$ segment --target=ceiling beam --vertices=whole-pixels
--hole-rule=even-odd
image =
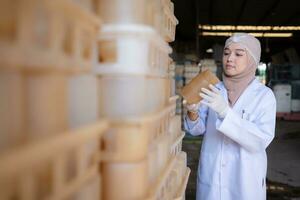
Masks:
[[[263,24],[263,23],[267,18],[268,17],[272,14],[272,12],[276,9],[279,4],[281,0],[275,0],[273,3],[261,18],[258,20],[257,25],[259,25]]]
[[[213,6],[215,2],[215,0],[210,0],[209,3],[209,20],[208,18],[209,24],[213,24]]]
[[[247,0],[243,0],[242,3],[241,7],[235,21],[235,25],[239,25],[240,20],[244,12],[247,2]]]
[[[282,25],[291,25],[292,23],[291,22],[295,19],[299,18],[300,16],[300,11],[296,11],[298,12],[292,13],[292,15],[290,15],[287,19],[282,22]]]

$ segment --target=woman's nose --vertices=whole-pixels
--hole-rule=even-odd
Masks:
[[[227,61],[233,61],[233,55],[234,54],[230,53],[227,58]]]

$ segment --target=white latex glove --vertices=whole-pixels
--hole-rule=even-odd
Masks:
[[[211,90],[211,91],[207,89],[203,88],[201,88],[201,92],[202,91],[199,95],[205,100],[200,101],[205,105],[206,105],[216,112],[221,118],[225,118],[226,115],[229,109],[229,106],[227,102],[222,95],[218,88],[210,84],[209,87]]]
[[[200,107],[200,102],[195,104],[189,104],[185,101],[187,100],[184,100],[183,103],[189,112],[196,113],[198,113],[199,105]]]

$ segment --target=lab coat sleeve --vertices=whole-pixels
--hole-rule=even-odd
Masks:
[[[231,109],[229,110],[227,114],[223,120],[219,119],[217,120],[216,125],[217,130],[219,131],[239,144],[247,150],[252,153],[264,151],[271,142],[274,137],[276,116],[276,101],[273,93],[268,93],[270,94],[263,102],[264,105],[260,106],[260,112],[256,113],[257,117],[254,121],[250,121],[246,119],[242,119],[240,115]]]
[[[208,107],[204,105],[200,105],[198,112],[199,116],[198,119],[194,121],[190,120],[188,116],[186,114],[184,117],[184,124],[185,130],[189,132],[191,135],[195,136],[204,134],[206,131],[206,124],[208,113]]]

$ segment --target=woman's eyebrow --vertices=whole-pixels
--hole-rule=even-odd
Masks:
[[[245,49],[233,49],[236,51],[241,51],[245,52]],[[229,51],[227,50],[232,51],[230,49],[226,47],[225,49],[224,47],[224,51],[226,50]]]

